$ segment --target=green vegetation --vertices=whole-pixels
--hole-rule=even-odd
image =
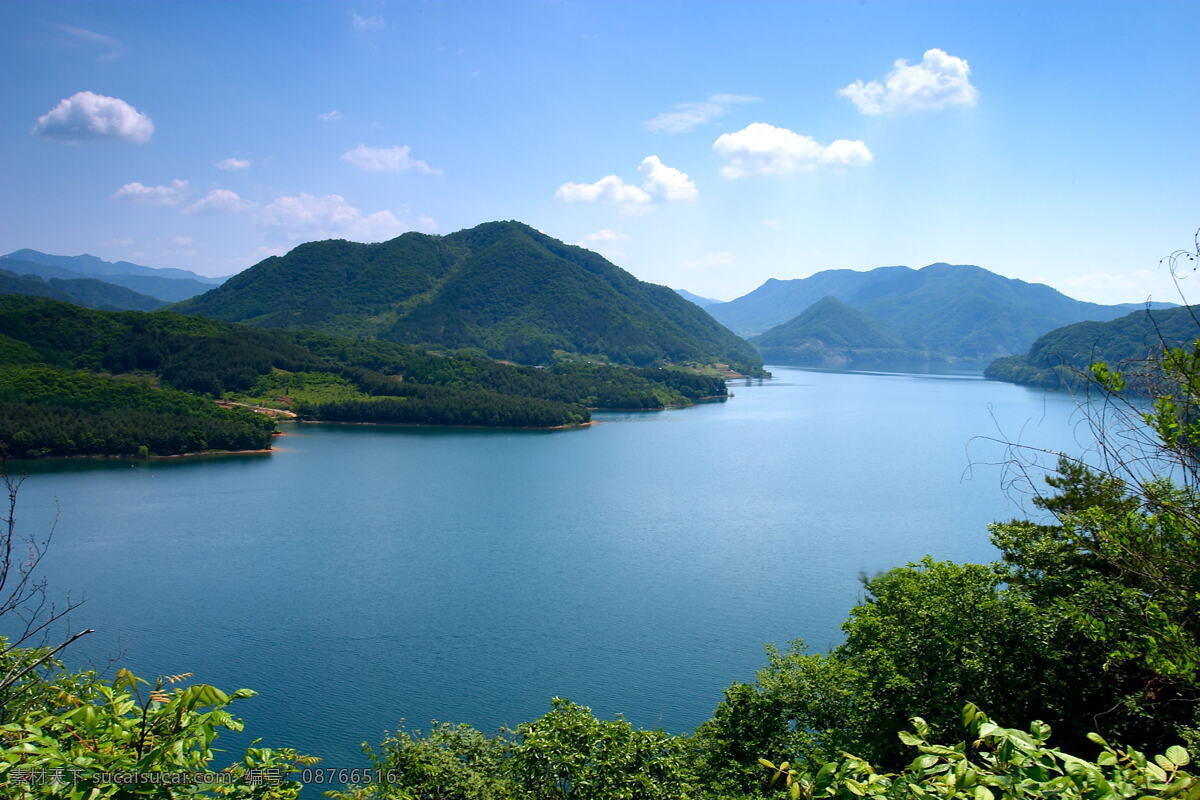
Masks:
[[[518,222],[493,222],[442,237],[409,232],[391,241],[368,245],[335,240],[303,244],[282,257],[272,257],[228,280],[220,287],[176,306],[174,310],[262,327],[317,330],[342,336],[365,337],[446,349],[474,348],[491,357],[527,364],[548,365],[565,356],[639,366],[656,366],[688,362],[721,363],[747,374],[760,375],[762,363],[754,349],[669,288],[641,282],[593,252],[560,242]]]
[[[351,340],[320,333],[265,330],[172,313],[102,312],[41,298],[0,296],[0,440],[17,458],[51,455],[136,455],[144,450],[156,456],[208,450],[255,450],[267,448],[274,422],[245,408],[219,409],[213,399],[293,411],[306,420],[513,427],[563,427],[589,422],[590,408],[659,409],[728,396],[724,379],[673,369],[618,367],[572,361],[545,368],[511,366],[480,357],[433,355],[414,346],[379,340]]]
[[[271,419],[244,409],[223,410],[210,401],[176,390],[158,387],[136,380],[122,380],[91,373],[38,366],[0,366],[0,440],[10,456],[21,458],[81,455],[173,455],[210,450],[257,450],[269,448],[274,425]]]
[[[856,309],[831,296],[826,296],[789,321],[751,339],[767,362],[803,366],[868,368],[895,364],[899,362],[928,362],[930,354],[916,347]]]
[[[1025,351],[1038,336],[1057,327],[1085,320],[1110,320],[1134,310],[1133,304],[1106,306],[1074,300],[1045,285],[1009,279],[976,266],[935,264],[916,270],[905,267],[883,267],[868,271],[827,270],[803,279],[781,281],[772,279],[742,298],[708,307],[707,311],[732,330],[744,336],[757,335],[792,319],[825,296],[832,296],[854,308],[919,350],[927,351],[936,358],[984,365],[995,358]]]
[[[0,294],[11,294],[44,297],[78,304],[86,307],[107,310],[152,310],[165,306],[164,302],[121,286],[90,278],[76,278],[72,279],[52,278],[48,280],[32,275],[20,274],[11,270],[17,268],[18,263],[0,259]]]
[[[1108,322],[1083,322],[1055,329],[1037,339],[1026,354],[996,359],[986,369],[985,376],[991,379],[1047,388],[1078,388],[1086,386],[1091,379],[1089,370],[1091,363],[1102,362],[1125,369],[1135,381],[1145,378],[1147,358],[1161,350],[1190,343],[1200,332],[1195,307],[1181,307],[1165,310],[1140,310]]]

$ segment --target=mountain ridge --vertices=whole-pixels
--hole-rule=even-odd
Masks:
[[[1025,351],[1038,336],[1062,325],[1089,319],[1108,320],[1129,313],[1129,306],[1107,306],[1075,300],[1048,286],[1008,278],[975,265],[954,265],[938,262],[919,269],[902,266],[888,266],[865,271],[827,270],[802,279],[785,280],[771,279],[741,298],[705,309],[739,335],[754,336],[791,319],[828,294],[857,309],[937,357],[982,366],[997,357]]]
[[[725,364],[740,372],[761,373],[761,360],[755,350],[695,305],[666,287],[643,282],[590,250],[564,243],[518,221],[497,221],[440,236],[411,232],[375,245],[333,240],[304,243],[285,255],[268,258],[208,292],[173,307],[177,311],[265,327],[306,328],[339,334],[486,353],[489,357],[536,365],[563,358],[597,359],[642,366],[657,363]]]

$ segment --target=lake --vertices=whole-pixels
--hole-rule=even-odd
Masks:
[[[261,695],[236,705],[251,736],[321,756],[326,767],[359,765],[358,746],[402,725],[425,728],[433,718],[495,728],[540,716],[553,696],[567,696],[606,717],[622,713],[638,724],[685,732],[707,718],[731,681],[748,681],[764,662],[763,643],[803,638],[817,652],[838,644],[846,612],[862,597],[859,578],[921,558],[991,560],[986,524],[1027,514],[1005,484],[1004,447],[981,437],[1006,437],[1079,454],[1088,440],[1072,397],[964,376],[836,373],[772,367],[774,381],[732,381],[733,400],[658,413],[598,413],[589,429],[555,432],[291,425],[273,455],[148,462],[26,462],[18,513],[25,532],[42,532],[60,515],[46,573],[53,591],[87,599],[72,624],[98,630],[66,652],[70,665],[119,663],[145,676],[186,672],[226,690],[250,686]]]

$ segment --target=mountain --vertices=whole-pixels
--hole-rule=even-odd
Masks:
[[[121,286],[90,278],[52,278],[46,280],[35,275],[19,274],[9,269],[9,265],[18,266],[22,263],[0,258],[0,294],[10,294],[41,297],[68,302],[91,308],[110,311],[133,310],[149,311],[162,307],[166,303],[153,297],[141,294]]]
[[[270,257],[205,294],[176,305],[175,311],[265,327],[301,328],[451,349],[468,349],[520,363],[545,364],[563,356],[639,365],[662,363],[726,364],[741,372],[760,374],[762,361],[752,347],[667,287],[642,282],[594,252],[556,240],[520,222],[490,222],[442,237],[411,232],[386,242],[365,245],[337,239],[303,244],[281,257]]]
[[[789,321],[749,340],[759,349],[767,363],[840,368],[871,368],[903,362],[921,362],[927,360],[927,354],[863,313],[832,296],[826,296]]]
[[[722,302],[721,301],[700,296],[683,289],[674,289],[678,294],[685,299],[703,308]]]
[[[183,269],[147,267],[123,261],[108,262],[92,255],[68,256],[52,255],[29,249],[21,249],[0,258],[0,268],[26,275],[35,275],[46,279],[57,278],[67,279],[97,278],[167,302],[177,302],[204,292],[221,283],[225,279],[206,277]]]
[[[1186,346],[1200,337],[1200,307],[1193,306],[1158,310],[1143,309],[1107,322],[1082,322],[1055,329],[1037,339],[1026,354],[995,359],[986,369],[985,376],[991,379],[1047,388],[1068,388],[1084,384],[1091,363],[1103,361],[1112,366],[1139,369],[1138,363],[1167,347]]]
[[[144,266],[125,261],[109,262],[92,255],[66,256],[53,255],[30,249],[21,249],[8,254],[3,257],[62,268],[78,274],[94,277],[117,275],[135,275],[161,277],[175,279],[192,280],[212,285],[219,285],[223,279],[203,276],[188,270],[173,268],[160,268]]]
[[[830,270],[799,280],[769,280],[752,292],[736,300],[707,307],[707,312],[742,336],[759,334],[790,319],[826,295],[834,296],[934,355],[962,361],[985,363],[998,356],[1022,352],[1041,334],[1063,325],[1085,320],[1109,320],[1129,312],[1129,306],[1107,306],[1075,300],[1045,285],[1006,278],[976,266],[936,263],[917,270],[901,266],[883,267],[868,271]]]

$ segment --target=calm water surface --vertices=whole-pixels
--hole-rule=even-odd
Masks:
[[[53,588],[87,600],[74,623],[99,631],[68,651],[71,665],[103,664],[120,651],[123,664],[144,675],[186,672],[223,688],[252,687],[261,695],[240,705],[249,733],[323,757],[325,766],[355,766],[361,740],[377,742],[388,728],[426,726],[434,718],[494,728],[539,716],[553,695],[567,696],[607,717],[621,712],[639,724],[686,732],[708,716],[730,681],[751,679],[764,661],[762,643],[803,638],[817,651],[839,643],[841,622],[861,594],[857,578],[923,557],[982,561],[993,557],[985,525],[1023,513],[1003,487],[1002,447],[978,438],[1005,433],[1031,443],[1080,453],[1085,433],[1070,397],[966,377],[852,374],[774,368],[775,381],[734,385],[731,401],[660,413],[600,414],[591,429],[552,433],[292,425],[272,456],[143,463],[33,463],[19,502],[25,531],[44,530],[61,508],[47,574]]]

